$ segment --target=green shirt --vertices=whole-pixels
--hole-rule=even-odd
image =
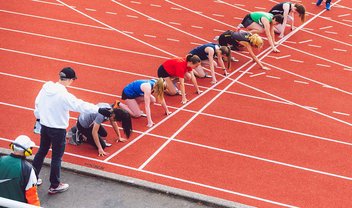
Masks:
[[[22,169],[26,161],[20,157],[14,155],[10,155],[8,156],[4,156],[0,157],[0,197],[2,197],[22,202],[26,202],[25,193],[25,180]],[[29,171],[31,170],[30,168]]]
[[[257,23],[263,27],[264,27],[263,23],[261,22],[261,18],[263,17],[267,19],[271,24],[272,20],[272,19],[274,15],[270,13],[264,12],[254,12],[250,13],[250,16],[253,21]]]

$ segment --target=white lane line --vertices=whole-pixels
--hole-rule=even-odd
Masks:
[[[176,10],[181,11],[183,9],[176,7],[171,7],[172,10]]]
[[[309,42],[314,41],[312,39],[308,39],[308,40],[298,42],[299,44],[300,42],[300,44]]]
[[[332,49],[336,51],[346,52],[348,51],[344,49],[334,48]]]
[[[131,3],[136,4],[141,4],[141,2],[134,1],[130,1]]]
[[[50,18],[39,16],[27,14],[15,12],[5,10],[1,10],[0,8],[0,12],[3,12],[13,14],[29,17],[35,18],[48,20],[62,23],[66,23],[76,25],[90,27],[105,30],[113,30],[110,28],[103,27],[91,25],[75,22],[68,21],[62,20],[51,18]]]
[[[291,62],[304,63],[304,61],[300,60],[293,59],[289,59]]]
[[[352,123],[350,123],[348,122],[323,113],[318,111],[316,111],[306,108],[303,106],[297,103],[293,102],[281,97],[265,91],[252,86],[239,81],[237,83],[241,84],[242,85],[255,90],[256,91],[261,92],[267,95],[271,96],[275,98],[289,103],[296,106],[307,110],[311,112],[319,115],[330,119],[338,122],[341,123],[345,124],[349,126],[352,126]]]
[[[86,159],[84,160],[92,161],[104,164],[122,168],[138,172],[140,172],[144,173],[163,178],[165,178],[197,186],[214,190],[244,197],[277,205],[292,208],[298,208],[298,207],[291,205],[285,204],[278,202],[259,197],[238,192],[209,185],[176,177],[159,173],[145,170],[140,170],[136,168],[129,166],[111,162],[103,161],[99,159],[93,158],[86,156],[80,155],[66,151],[65,150],[64,155],[67,155],[81,159]],[[14,141],[6,138],[1,138],[0,136],[0,140],[8,142],[12,142]],[[175,139],[175,141],[182,143],[187,143],[185,144],[191,143]],[[34,147],[39,148],[39,145]],[[199,147],[204,147],[201,145],[199,145]],[[2,104],[1,101],[0,104]]]
[[[134,18],[138,18],[138,16],[132,15],[126,15],[127,17]]]
[[[258,9],[259,10],[265,10],[267,9],[263,7],[259,7],[255,6],[254,8]]]
[[[329,29],[327,28],[332,28],[334,26],[328,26],[319,28],[320,30]]]
[[[324,31],[325,33],[334,34],[339,34],[337,32],[329,31]]]
[[[315,57],[322,60],[338,65],[344,67],[351,68],[351,66],[348,66],[344,64],[328,59],[320,57],[322,56],[315,55],[311,53],[301,50],[296,47],[292,47],[284,44],[280,44],[283,46],[287,48],[289,48],[295,51],[297,51],[301,53],[305,54],[309,56]]]
[[[134,34],[134,32],[128,31],[121,31],[124,33],[130,34]]]
[[[213,29],[213,31],[217,32],[221,32],[221,33],[226,31],[219,29]]]
[[[318,48],[322,48],[322,46],[318,45],[308,44],[308,46]]]
[[[351,71],[352,71],[352,69],[350,68],[345,68],[342,70]]]
[[[352,20],[343,19],[342,21],[347,22],[352,22]]]
[[[132,75],[146,78],[150,78],[151,79],[156,77],[145,75],[146,74],[141,74],[130,72],[127,70],[120,70],[112,68],[95,65],[81,62],[64,59],[57,58],[41,55],[30,53],[20,51],[9,49],[4,48],[0,48],[0,50],[16,53],[21,54],[37,57],[58,61],[62,62],[75,64],[85,66],[101,69],[111,71],[123,73]]]
[[[305,107],[312,110],[318,110],[318,108],[309,106],[303,106]]]
[[[181,25],[181,23],[173,22],[169,22],[169,24],[177,25]]]
[[[266,77],[276,79],[280,79],[282,78],[274,76],[268,75],[266,75]]]
[[[351,47],[352,47],[352,44],[349,44],[345,42],[334,39],[326,36],[327,35],[322,35],[317,33],[311,32],[304,29],[301,30],[303,31],[310,34],[321,37],[322,38],[330,40],[334,42],[341,43],[339,44],[347,45]]]
[[[328,85],[322,85],[323,88],[336,89],[335,87]]]
[[[317,63],[316,65],[323,67],[332,67],[329,65],[321,64]]]
[[[295,83],[305,84],[308,85],[309,83],[304,81],[294,80]]]
[[[119,30],[111,26],[96,19],[76,9],[71,7],[65,3],[60,0],[56,0],[59,2],[69,8],[92,20],[113,30],[130,38],[141,43],[159,51],[169,55],[172,57],[176,56],[175,55],[159,48],[160,47],[157,47],[144,41],[127,34],[122,31]],[[113,2],[115,2],[114,0]]]
[[[200,43],[190,42],[190,44],[200,46],[198,45],[203,45],[203,43]]]
[[[233,19],[238,20],[243,20],[243,17],[233,17]]]
[[[286,41],[286,43],[297,44],[297,42],[293,41]]]
[[[240,70],[239,72],[247,74],[255,74],[253,72]]]
[[[90,11],[96,11],[96,9],[86,8],[85,9],[85,10]]]
[[[144,34],[145,37],[157,38],[155,37],[157,36],[153,35]]]
[[[200,26],[191,25],[192,28],[203,29],[203,28],[204,27]]]
[[[211,14],[214,16],[220,17],[224,17],[224,15],[220,14]]]
[[[58,6],[64,6],[64,5],[56,3],[44,1],[38,0],[31,0],[34,2],[43,3],[50,4]]]
[[[159,7],[160,9],[161,5],[154,4],[150,4],[150,6],[157,7]]]
[[[351,15],[352,14],[348,13],[346,14],[338,15],[338,17],[343,17]]]
[[[117,15],[117,13],[113,12],[105,12],[105,13],[113,15]]]
[[[167,40],[176,42],[180,42],[180,40],[169,38],[167,38]]]
[[[245,5],[236,3],[234,5],[236,6],[245,7]]]
[[[249,77],[253,77],[260,76],[266,74],[266,72],[263,72],[255,74],[249,76]]]
[[[109,49],[119,51],[136,54],[140,55],[147,56],[164,59],[167,59],[167,57],[155,55],[149,53],[145,53],[134,51],[118,48],[102,45],[89,43],[85,42],[68,39],[55,37],[54,36],[50,36],[34,33],[24,31],[16,30],[0,27],[0,30],[4,30],[14,32],[21,33],[29,35],[43,37],[51,39],[69,42],[75,43],[92,46],[96,47]]]
[[[227,24],[222,21],[220,21],[216,19],[210,17],[206,15],[202,14],[199,12],[194,11],[194,10],[187,8],[176,3],[169,0],[164,0],[167,2],[176,6],[192,13],[195,13],[203,17],[219,23],[230,27],[233,28],[235,27],[229,24]]]
[[[336,111],[333,111],[334,114],[337,114],[346,116],[350,116],[350,114]]]

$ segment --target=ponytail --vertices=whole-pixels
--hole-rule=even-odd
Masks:
[[[163,101],[162,100],[164,99],[164,92],[165,88],[164,86],[164,82],[163,78],[158,78],[154,85],[154,87],[153,87],[155,92],[157,95],[157,100],[159,103]]]
[[[222,54],[222,55],[226,55],[227,59],[227,66],[228,64],[227,68],[230,69],[231,65],[231,48],[228,46],[222,46],[221,45],[220,50]],[[222,57],[217,57],[220,58]]]
[[[297,13],[298,13],[301,20],[301,22],[305,22],[305,16],[306,18],[305,13],[306,11],[304,6],[300,4],[296,3],[294,4],[296,5],[294,5],[296,9]]]
[[[191,54],[187,54],[186,59],[187,62],[191,62],[192,64],[196,64],[201,62],[200,58],[196,55]]]
[[[250,35],[249,35],[248,39],[251,45],[257,48],[261,48],[263,45],[263,39],[257,34],[252,34]]]
[[[126,110],[119,108],[113,108],[113,112],[115,116],[115,121],[120,121],[122,123],[122,127],[125,134],[127,138],[129,138],[132,131],[132,124],[130,115]]]

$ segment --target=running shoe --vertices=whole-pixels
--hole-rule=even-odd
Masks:
[[[37,182],[37,186],[43,185],[42,184],[42,179],[38,178]]]
[[[323,0],[318,0],[316,3],[317,6],[321,5],[321,4]]]
[[[328,10],[330,10],[330,5],[331,7],[330,3],[326,3],[326,10],[330,11]]]
[[[55,188],[51,187],[49,188],[48,193],[50,194],[54,194],[63,192],[68,190],[69,186],[69,184],[60,183],[58,187]]]

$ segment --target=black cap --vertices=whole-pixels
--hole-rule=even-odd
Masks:
[[[59,74],[61,79],[77,79],[75,72],[71,67],[67,67],[63,68],[60,72],[60,74]]]

